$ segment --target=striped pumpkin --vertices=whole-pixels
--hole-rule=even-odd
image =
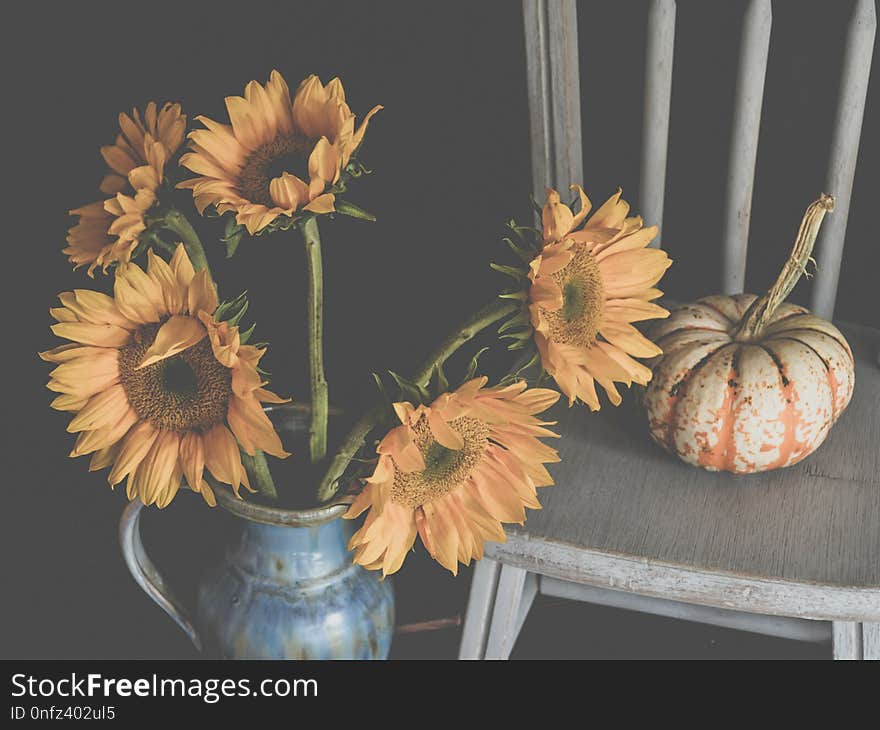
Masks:
[[[676,310],[652,330],[651,337],[664,352],[653,365],[653,377],[644,396],[650,431],[655,441],[685,461],[713,471],[722,470],[738,473],[751,473],[793,465],[819,447],[851,398],[854,381],[853,355],[844,337],[834,325],[793,304],[781,303],[769,319],[759,338],[738,342],[732,335],[757,297],[751,293],[734,296],[710,296]]]
[[[818,449],[853,395],[854,365],[852,351],[840,331],[829,322],[785,301],[804,272],[824,216],[834,208],[834,198],[824,194],[806,209],[792,252],[772,288],[761,297],[749,294],[708,297],[673,311],[668,319],[653,327],[651,337],[664,352],[653,364],[653,376],[644,397],[651,434],[654,440],[686,462],[714,471],[752,473],[793,465]]]

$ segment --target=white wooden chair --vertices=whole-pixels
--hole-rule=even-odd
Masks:
[[[459,658],[508,658],[535,596],[539,593],[809,641],[831,638],[835,659],[880,659],[880,370],[877,365],[880,330],[839,323],[856,355],[856,383],[853,401],[818,452],[795,467],[747,477],[708,473],[680,463],[652,444],[632,409],[604,410],[598,418],[578,409],[558,411],[562,462],[555,471],[558,486],[542,492],[543,510],[532,513],[524,527],[509,528],[507,543],[487,545],[486,557],[475,568]],[[538,200],[549,183],[560,189],[582,179],[581,132],[575,0],[524,0],[534,188]],[[838,201],[819,242],[819,274],[813,288],[811,308],[828,319],[833,313],[876,29],[875,0],[858,0],[849,26],[826,188]],[[771,21],[771,0],[753,0],[747,5],[739,62],[724,245],[722,291],[732,294],[743,290],[749,220]],[[648,222],[662,221],[676,8],[674,0],[652,0],[649,14],[640,211]]]

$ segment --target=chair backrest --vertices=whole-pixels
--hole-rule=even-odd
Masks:
[[[530,116],[534,197],[540,201],[548,184],[560,189],[583,179],[576,0],[523,0]],[[840,89],[824,191],[836,197],[835,214],[827,219],[817,245],[818,273],[812,289],[811,309],[829,320],[833,316],[876,31],[875,0],[856,0],[849,22],[840,80]],[[772,16],[771,0],[748,0],[743,20],[730,151],[724,234],[721,291],[728,293],[743,292],[752,200],[764,88],[769,51]],[[646,220],[662,226],[666,176],[676,12],[676,0],[650,0],[647,30],[640,211]]]

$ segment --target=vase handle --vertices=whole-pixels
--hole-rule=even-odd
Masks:
[[[198,633],[187,611],[173,593],[145,551],[140,532],[140,519],[143,503],[139,500],[134,500],[127,505],[122,514],[119,525],[119,536],[122,553],[128,568],[137,583],[157,605],[163,609],[185,633],[198,651],[202,651],[202,643]]]

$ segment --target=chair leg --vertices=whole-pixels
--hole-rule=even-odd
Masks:
[[[537,575],[520,568],[503,565],[500,574],[491,625],[487,642],[485,659],[508,659],[537,592]]]
[[[863,645],[863,659],[880,661],[880,623],[862,623]]]
[[[860,623],[853,622],[833,621],[832,626],[832,637],[833,659],[838,660],[858,660],[862,658],[862,635]]]
[[[833,656],[835,660],[880,660],[880,623],[837,622],[833,622]]]
[[[475,660],[484,658],[488,633],[498,585],[498,577],[501,565],[487,557],[476,563],[472,579],[470,595],[468,601],[459,653],[459,660]]]

